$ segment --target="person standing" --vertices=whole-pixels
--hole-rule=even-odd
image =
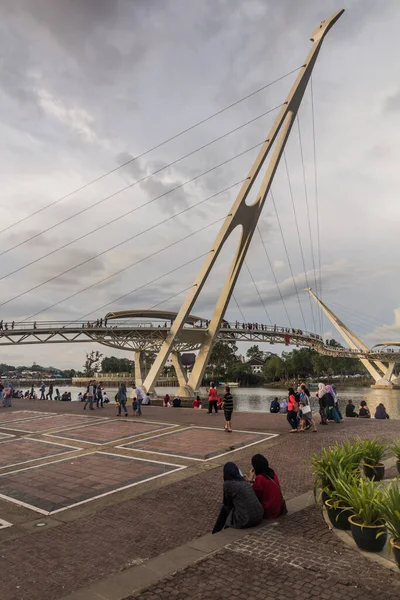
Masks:
[[[126,407],[127,397],[127,392],[125,383],[122,382],[119,387],[117,394],[117,401],[119,405],[118,408],[118,412],[117,416],[121,416],[121,408],[123,408],[126,417],[128,416],[128,412]]]
[[[96,401],[97,408],[103,408],[103,391],[101,383],[99,383],[96,390],[96,397],[97,403]]]
[[[143,400],[143,392],[137,385],[135,388],[135,392],[137,403],[137,416],[141,416],[142,412],[141,408]]]
[[[210,382],[210,387],[208,391],[209,404],[208,409],[208,414],[212,414],[213,407],[216,414],[218,413],[218,394],[217,389],[214,382]]]
[[[223,397],[222,408],[223,406],[226,423],[225,426],[225,432],[232,432],[231,420],[233,411],[233,398],[230,392],[230,387],[226,385],[225,389],[225,393]]]
[[[320,423],[322,425],[327,425],[326,410],[328,406],[329,395],[324,384],[319,382],[319,389],[316,394],[318,398],[319,404],[319,411],[321,420]]]
[[[292,433],[297,432],[297,428],[298,424],[297,419],[297,415],[299,408],[298,403],[296,399],[295,392],[293,388],[288,388],[288,405],[287,420],[291,428],[290,432]]]
[[[45,400],[45,391],[46,387],[43,381],[40,388],[41,395],[40,398],[40,400]]]
[[[314,419],[313,418],[311,405],[310,400],[310,392],[305,384],[301,384],[300,389],[300,404],[301,412],[300,431],[304,431],[311,426],[313,427],[313,432],[317,432]]]
[[[50,383],[49,386],[48,392],[46,396],[46,400],[47,399],[53,400],[53,383]]]
[[[94,382],[90,380],[87,390],[87,398],[84,406],[84,410],[86,410],[87,404],[89,404],[89,408],[90,410],[94,410],[93,406],[94,392]]]

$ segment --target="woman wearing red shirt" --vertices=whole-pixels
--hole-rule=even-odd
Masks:
[[[253,489],[264,510],[264,519],[271,519],[279,517],[284,511],[284,503],[279,480],[276,474],[269,466],[268,460],[262,454],[257,454],[252,457],[252,469],[250,475],[253,485]]]
[[[297,414],[299,409],[299,405],[296,399],[295,393],[293,388],[288,388],[288,405],[287,420],[290,424],[291,428],[290,432],[297,432],[298,422],[297,418]]]
[[[213,407],[216,413],[218,413],[218,392],[214,382],[210,382],[210,389],[208,390],[209,404],[208,409],[208,413],[211,414],[212,412]]]

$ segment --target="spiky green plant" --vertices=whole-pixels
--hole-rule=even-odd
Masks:
[[[395,542],[400,543],[400,488],[397,480],[393,480],[389,485],[384,492],[382,500],[377,500],[378,506],[386,525],[388,532]]]
[[[374,467],[380,463],[381,463],[389,451],[389,446],[377,437],[373,439],[360,441],[360,445],[364,462],[367,466]]]
[[[381,486],[369,479],[365,478],[354,478],[353,480],[343,481],[341,487],[341,494],[346,498],[347,506],[351,508],[359,524],[367,526],[381,525],[385,521],[382,510],[382,506],[384,499],[384,492]]]
[[[398,438],[392,443],[391,447],[391,451],[398,461],[400,461],[400,438]]]
[[[318,488],[322,490],[329,496],[334,487],[332,480],[337,477],[339,473],[354,473],[358,471],[359,465],[363,455],[362,444],[359,440],[352,444],[348,441],[342,444],[337,443],[327,448],[323,448],[319,454],[314,454],[311,460],[313,469],[314,481],[314,496],[318,502],[317,495]]]

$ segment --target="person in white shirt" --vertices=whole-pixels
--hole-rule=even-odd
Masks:
[[[94,394],[94,381],[90,381],[89,385],[87,389],[87,399],[84,406],[84,410],[86,409],[88,402],[89,404],[89,408],[90,410],[94,410],[93,406]]]
[[[135,393],[137,401],[137,416],[141,416],[142,412],[141,408],[143,400],[143,392],[138,386],[136,387],[135,388]]]

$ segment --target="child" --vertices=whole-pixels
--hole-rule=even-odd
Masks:
[[[201,401],[199,396],[197,396],[195,400],[193,402],[193,408],[196,409],[200,409],[201,407]]]

